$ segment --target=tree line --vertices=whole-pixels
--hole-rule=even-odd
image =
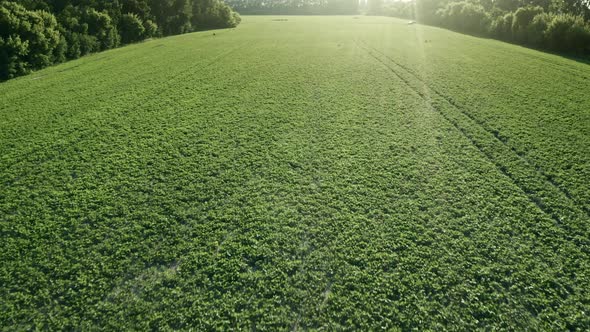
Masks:
[[[207,29],[234,27],[240,22],[240,16],[221,0],[21,0],[17,2],[0,0],[0,80],[10,79],[50,65],[81,57],[90,53],[97,52],[140,41],[148,38],[172,35]]]
[[[431,25],[439,26],[466,33],[499,39],[505,41],[551,51],[579,54],[590,55],[590,0],[584,0],[425,0],[395,1],[385,3],[381,0],[370,0],[367,4],[369,13],[375,15],[384,15],[409,19]]]
[[[359,9],[359,0],[227,0],[228,4],[237,11],[242,14],[264,14],[287,15],[306,15],[357,14]]]

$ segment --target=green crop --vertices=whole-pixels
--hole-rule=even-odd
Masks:
[[[309,330],[588,330],[590,319],[590,68],[586,64],[491,40],[481,39],[389,18],[361,17],[246,16],[238,28],[158,39],[90,56],[0,84],[0,325],[5,330]]]

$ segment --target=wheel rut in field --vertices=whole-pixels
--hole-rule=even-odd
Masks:
[[[485,131],[494,136],[497,141],[503,145],[524,162],[534,169],[542,179],[559,191],[577,207],[586,213],[586,215],[590,217],[590,211],[572,196],[570,192],[565,188],[560,187],[558,183],[549,177],[542,169],[542,168],[533,161],[525,157],[523,153],[517,150],[512,146],[508,145],[499,132],[491,129],[481,120],[475,117],[468,111],[464,110],[465,107],[457,103],[451,98],[430,86],[411,69],[404,65],[396,61],[391,57],[375,48],[369,46],[365,44],[366,47],[379,54],[395,65],[404,70],[406,73],[419,82],[422,83],[423,87],[443,99],[449,104],[480,127]]]
[[[554,221],[556,225],[567,230],[569,238],[589,246],[588,241],[577,238],[571,232],[583,234],[587,239],[588,231],[585,222],[589,214],[585,208],[578,205],[568,192],[562,190],[542,172],[536,169],[534,164],[530,162],[517,153],[495,134],[488,130],[471,115],[467,113],[453,100],[430,87],[411,70],[364,43],[357,41],[357,45],[385,67],[427,103],[459,132],[475,147],[503,174],[517,187],[522,191],[525,195],[537,208]],[[452,107],[448,108],[441,107],[438,100]],[[416,84],[421,85],[422,89],[418,88]]]

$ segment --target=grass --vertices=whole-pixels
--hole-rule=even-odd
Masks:
[[[471,330],[481,329],[584,330],[590,328],[590,97],[590,66],[571,60],[491,40],[481,39],[389,18],[247,16],[237,29],[203,32],[161,39],[101,53],[0,84],[0,324],[3,330],[51,329],[110,330],[226,329],[255,330],[372,330],[376,329]]]

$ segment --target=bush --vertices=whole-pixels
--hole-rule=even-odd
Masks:
[[[480,34],[486,33],[490,24],[490,19],[485,10],[482,6],[470,3],[466,3],[463,7],[461,12],[462,24],[463,31],[465,31]]]
[[[191,18],[191,5],[192,1],[186,0],[150,0],[149,3],[151,8],[151,12],[155,19],[162,35],[169,35],[180,34],[192,31]]]
[[[147,20],[143,22],[144,30],[144,34],[146,38],[149,38],[157,36],[158,31],[158,27],[156,23],[151,20]]]
[[[14,36],[10,36],[6,38],[0,37],[0,80],[4,80],[28,73],[28,64],[21,60],[29,53],[29,45],[27,41],[22,41],[18,35]]]
[[[145,30],[144,26],[140,18],[135,14],[130,13],[122,15],[119,24],[120,29],[121,33],[121,39],[122,43],[126,44],[136,42],[142,40],[144,36]]]
[[[441,23],[449,28],[465,32],[477,34],[483,34],[488,31],[490,23],[490,19],[482,6],[466,2],[453,2],[448,4],[442,9],[436,12],[440,19]]]
[[[550,23],[548,25],[545,34],[548,48],[552,50],[564,52],[569,51],[581,53],[590,51],[590,28],[585,23],[582,17],[568,14],[559,14],[554,16]]]
[[[49,65],[55,61],[56,51],[60,45],[61,38],[55,17],[47,12],[37,11],[30,11],[18,4],[11,2],[0,2],[0,59],[0,79],[4,80],[28,73],[30,70],[39,69]]]
[[[492,21],[490,27],[490,32],[489,30],[490,35],[499,39],[509,41],[513,39],[512,32],[513,14],[511,13],[505,14],[507,15],[497,17],[496,19]]]
[[[97,51],[100,51],[113,48],[119,45],[120,39],[118,32],[109,15],[105,12],[100,12],[92,8],[85,10],[83,17],[83,21],[88,25],[88,35],[95,37],[98,43],[98,47]]]
[[[546,13],[542,13],[535,16],[529,25],[527,29],[527,41],[530,45],[538,47],[544,47],[546,44],[545,35],[548,25],[552,19],[552,15]]]
[[[459,29],[459,22],[461,11],[463,7],[464,3],[458,2],[453,2],[448,4],[443,8],[438,10],[436,13],[439,18],[440,23],[444,26],[450,28],[455,29]]]
[[[227,28],[237,26],[241,20],[240,16],[235,12],[226,4],[218,0],[200,0],[194,2],[193,9],[193,16],[192,20],[193,26],[199,29],[204,29]]]
[[[529,6],[520,8],[514,13],[514,17],[512,25],[512,32],[514,40],[526,44],[530,44],[528,39],[529,35],[529,26],[532,21],[534,17],[544,12],[543,7],[534,7]]]
[[[74,59],[87,54],[101,51],[117,47],[120,43],[120,37],[117,29],[111,17],[105,12],[100,12],[92,8],[82,9],[68,4],[63,10],[58,17],[62,34],[65,38],[67,46],[66,57],[70,59]]]
[[[86,34],[78,34],[78,35],[80,46],[81,55],[85,55],[96,52],[100,51],[100,44],[98,40],[95,36],[93,36]]]
[[[64,35],[60,35],[60,40],[57,47],[55,49],[53,53],[53,63],[60,63],[65,62],[67,59],[66,53],[67,54],[68,47],[66,39]]]

